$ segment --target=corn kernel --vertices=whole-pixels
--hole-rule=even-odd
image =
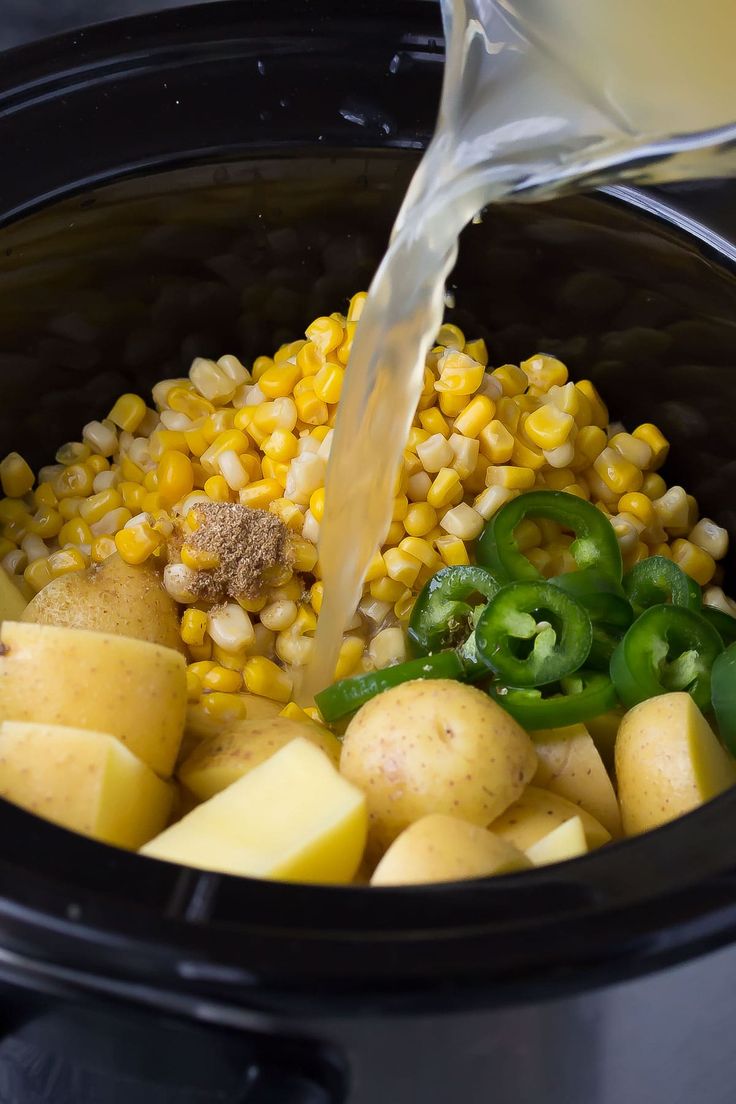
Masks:
[[[651,501],[646,495],[641,492],[632,492],[623,494],[619,500],[618,507],[619,513],[628,513],[639,519],[645,527],[651,525],[655,522],[656,518],[655,512]]]
[[[296,603],[292,600],[281,599],[268,603],[260,612],[260,623],[273,632],[279,632],[287,630],[294,624],[297,619],[298,611]]]
[[[481,431],[479,437],[480,450],[487,459],[493,464],[503,464],[510,460],[514,446],[514,438],[507,428],[500,420],[493,419]]]
[[[439,400],[439,409],[446,417],[454,419],[465,407],[467,400],[466,396],[458,395],[447,392],[441,392]]]
[[[269,367],[259,376],[258,385],[267,399],[274,399],[288,396],[292,393],[294,386],[302,376],[302,370],[298,363],[293,364],[288,362],[273,365]]]
[[[87,545],[92,545],[93,537],[89,527],[85,521],[77,517],[65,522],[59,532],[58,537],[59,544],[63,547],[68,544]]]
[[[239,671],[227,668],[220,665],[214,665],[201,677],[201,684],[204,692],[236,693],[242,689],[243,681],[242,676]]]
[[[188,645],[200,646],[204,644],[208,621],[207,615],[204,611],[192,608],[188,608],[184,613],[181,622],[180,634],[184,643]]]
[[[600,396],[594,384],[589,380],[581,380],[576,383],[577,390],[583,395],[590,405],[590,425],[603,429],[607,427],[609,423],[609,416],[607,408]]]
[[[681,486],[673,486],[659,498],[653,500],[653,506],[659,524],[669,531],[674,530],[686,529],[688,524],[689,506],[686,493]]]
[[[463,349],[465,343],[465,336],[462,330],[452,323],[443,323],[437,335],[437,345],[447,348],[457,350]]]
[[[422,427],[428,435],[433,436],[438,434],[443,437],[449,437],[451,431],[449,424],[439,409],[433,407],[429,409],[421,411],[419,415],[419,419]]]
[[[476,339],[465,343],[463,351],[472,358],[485,367],[488,363],[489,356],[485,340],[483,339]]]
[[[514,441],[514,446],[512,452],[511,459],[514,465],[524,468],[529,468],[533,471],[538,471],[542,469],[546,466],[547,462],[545,455],[538,447],[530,442],[526,443],[521,437],[517,437]],[[523,433],[522,428],[519,433]]]
[[[329,362],[313,377],[314,391],[317,398],[328,404],[336,404],[339,400],[343,385],[345,372],[344,368]]]
[[[527,388],[528,384],[528,380],[524,371],[516,365],[510,364],[504,364],[493,370],[492,375],[502,387],[504,396],[511,397],[522,394]]]
[[[54,579],[86,569],[87,565],[87,560],[80,550],[76,548],[65,548],[50,554],[47,563],[51,578]]]
[[[529,561],[543,576],[548,577],[551,575],[551,567],[552,559],[548,552],[542,548],[536,547],[529,549],[526,553],[526,557]]]
[[[619,495],[638,490],[642,486],[643,478],[641,470],[633,463],[624,457],[616,448],[606,447],[596,459],[593,464],[593,470],[605,484],[612,493]]]
[[[392,605],[402,596],[406,588],[404,584],[388,577],[384,576],[370,582],[369,587],[370,593],[373,598],[381,602],[386,602]]]
[[[466,354],[457,350],[452,350],[443,355],[438,365],[441,374],[433,386],[437,392],[466,397],[472,395],[476,392],[482,381],[485,371],[484,366],[478,363]]]
[[[607,445],[607,438],[604,429],[597,426],[592,425],[580,428],[575,441],[575,458],[571,466],[577,471],[591,466]]]
[[[36,506],[44,506],[52,508],[58,507],[58,499],[50,483],[41,483],[32,494],[33,501]]]
[[[200,680],[194,672],[187,668],[186,673],[187,699],[188,703],[194,703],[199,701],[202,693],[202,685]]]
[[[317,523],[321,523],[324,515],[325,495],[325,490],[323,486],[315,490],[312,494],[309,501],[309,509]]]
[[[294,571],[301,572],[312,572],[317,562],[317,549],[314,544],[300,537],[294,536],[290,542],[291,564]]]
[[[247,691],[251,693],[278,701],[288,702],[292,695],[293,683],[291,677],[272,661],[262,656],[254,656],[247,660],[243,670],[243,677]]]
[[[126,432],[135,433],[146,414],[146,406],[144,400],[136,394],[127,393],[122,395],[118,398],[108,416],[109,420]]]
[[[435,571],[441,566],[437,554],[432,545],[429,541],[413,536],[408,536],[401,540],[398,549],[403,552],[410,555],[418,560],[423,566]]]
[[[461,489],[460,479],[457,472],[453,469],[448,467],[442,467],[436,476],[427,495],[427,501],[431,506],[438,508],[449,504],[454,492],[459,488]]]
[[[710,554],[714,560],[722,560],[728,551],[729,537],[727,530],[719,526],[709,518],[704,517],[691,529],[688,538],[695,545]]]
[[[350,300],[346,317],[348,322],[356,322],[360,319],[367,297],[367,292],[357,292]]]
[[[363,656],[365,649],[365,642],[362,637],[351,635],[346,635],[343,640],[340,649],[334,676],[336,680],[347,677],[354,673]]]
[[[28,532],[40,537],[47,539],[57,536],[61,529],[63,524],[62,516],[58,511],[48,507],[40,507],[30,519],[25,523]]]
[[[644,477],[641,492],[652,500],[659,498],[665,495],[667,488],[665,481],[658,473],[652,472],[647,472]]]
[[[498,485],[490,485],[475,498],[473,506],[483,519],[488,520],[507,502],[518,496],[519,491]]]
[[[469,438],[477,438],[482,430],[492,421],[496,408],[495,402],[487,396],[480,394],[474,396],[456,418],[454,428],[457,433]]]
[[[428,502],[420,502],[410,504],[403,520],[404,527],[409,537],[423,537],[437,525],[437,512]]]
[[[450,534],[460,538],[464,541],[470,541],[478,537],[484,526],[484,518],[472,507],[462,502],[446,512],[440,522],[440,526]]]
[[[666,461],[670,447],[669,443],[657,426],[651,423],[644,423],[633,430],[633,436],[647,445],[651,451],[651,458],[648,465],[651,471],[657,471]]]
[[[21,455],[16,452],[10,452],[0,463],[0,483],[5,495],[12,498],[19,498],[26,494],[32,489],[35,479],[33,471]]]
[[[115,534],[115,544],[118,552],[123,560],[132,565],[137,565],[146,561],[162,545],[162,537],[147,521],[129,528],[124,528]]]
[[[36,594],[53,579],[47,558],[40,558],[35,560],[26,567],[23,573],[24,580]]]
[[[416,579],[421,566],[421,561],[397,547],[387,548],[384,554],[384,560],[389,578],[401,583],[408,587],[412,586]]]
[[[323,316],[314,320],[307,328],[305,332],[307,339],[313,343],[321,353],[325,356],[337,348],[342,343],[344,335],[342,325],[336,320],[330,317]]]
[[[435,544],[439,555],[446,566],[459,566],[468,565],[470,561],[466,546],[462,539],[453,535],[449,535],[436,538]]]
[[[238,494],[240,504],[248,507],[266,509],[272,501],[283,497],[284,489],[278,481],[272,478],[255,480],[239,490]]]
[[[701,586],[705,586],[712,580],[715,569],[715,560],[708,552],[686,539],[678,539],[673,542],[671,549],[673,561],[688,575]]]
[[[236,694],[220,692],[211,692],[203,695],[201,701],[202,707],[209,716],[223,724],[243,719],[246,715],[246,705],[243,694]]]
[[[93,563],[101,563],[116,552],[116,547],[114,539],[108,535],[101,535],[92,538],[90,545],[91,549],[91,558]]]
[[[510,465],[490,465],[486,472],[486,486],[498,486],[513,490],[529,490],[534,486],[535,480],[534,472],[529,468]]]
[[[524,424],[524,430],[533,443],[543,450],[555,449],[566,443],[574,427],[574,419],[570,414],[564,413],[551,403],[542,406],[528,416]]]
[[[644,441],[624,432],[620,432],[612,435],[609,441],[609,446],[615,449],[627,460],[642,471],[649,466],[652,456],[652,451],[649,445]]]

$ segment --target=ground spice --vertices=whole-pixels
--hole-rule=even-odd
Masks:
[[[263,575],[267,569],[288,564],[290,555],[287,528],[277,516],[267,511],[225,502],[200,503],[192,507],[200,526],[186,537],[186,543],[192,548],[213,553],[219,557],[219,565],[214,569],[197,571],[193,588],[198,597],[209,601],[220,602],[230,599],[258,597],[263,589]]]

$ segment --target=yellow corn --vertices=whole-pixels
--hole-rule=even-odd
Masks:
[[[407,509],[403,522],[405,530],[410,537],[423,537],[437,525],[437,510],[427,502],[411,503]]]
[[[91,542],[91,558],[94,563],[101,563],[112,555],[117,551],[115,541],[110,535],[102,535],[93,538]]]
[[[482,381],[485,371],[484,366],[478,363],[465,353],[455,350],[447,352],[439,361],[440,375],[434,385],[436,391],[466,398],[476,392]]]
[[[269,367],[259,376],[258,385],[265,396],[269,399],[281,398],[290,395],[296,383],[302,376],[302,370],[298,363],[292,364],[287,362]]]
[[[389,578],[401,583],[405,586],[411,587],[415,581],[421,567],[421,561],[412,555],[397,547],[386,549],[384,558]]]
[[[33,492],[33,501],[36,506],[45,506],[55,508],[58,506],[58,499],[50,483],[41,483]]]
[[[402,539],[398,547],[399,550],[415,558],[425,567],[436,570],[440,567],[439,557],[430,542],[421,538],[414,536],[408,536]]]
[[[618,450],[607,446],[596,459],[593,464],[593,470],[613,493],[619,495],[639,490],[643,482],[643,476],[641,470],[623,456]]]
[[[224,477],[220,475],[210,476],[205,482],[203,490],[210,500],[217,502],[225,502],[230,501],[230,489]]]
[[[18,452],[10,452],[0,463],[0,481],[4,495],[13,498],[19,498],[26,494],[32,489],[35,479],[34,473],[23,457]]]
[[[65,548],[51,554],[48,558],[47,563],[51,578],[54,579],[86,569],[87,565],[87,560],[80,550],[76,548]]]
[[[28,506],[21,499],[5,498],[0,501],[0,524],[6,524],[27,519],[29,515]]]
[[[451,431],[449,424],[441,412],[437,407],[433,407],[420,412],[419,417],[421,426],[431,437],[438,434],[444,437],[449,437]]]
[[[48,558],[42,557],[31,562],[25,569],[23,575],[25,581],[36,594],[50,582],[52,578]]]
[[[437,344],[441,347],[459,350],[464,348],[465,342],[465,336],[462,331],[455,325],[451,323],[443,323],[437,335]]]
[[[58,534],[58,539],[59,543],[62,547],[68,544],[91,545],[93,540],[91,531],[87,523],[82,519],[77,517],[65,522]]]
[[[287,702],[291,699],[293,685],[291,677],[283,670],[270,660],[262,656],[255,656],[247,660],[243,670],[243,677],[247,690],[251,693],[278,701]]]
[[[314,491],[311,496],[309,502],[309,508],[313,516],[318,523],[321,523],[324,515],[325,495],[325,489],[322,487]]]
[[[202,549],[196,549],[191,546],[184,544],[181,549],[181,562],[191,569],[197,571],[205,571],[215,569],[219,564],[219,557],[216,553]]]
[[[528,560],[540,573],[546,577],[550,575],[551,558],[548,552],[544,548],[535,547],[530,549],[525,553]]]
[[[493,464],[503,464],[510,460],[514,446],[514,437],[500,420],[491,420],[480,432],[479,437],[480,449],[484,456]]]
[[[214,413],[215,408],[212,403],[189,387],[178,386],[171,389],[166,396],[166,405],[172,410],[185,415],[194,421]]]
[[[57,536],[62,528],[63,522],[61,514],[56,510],[46,507],[40,507],[30,519],[26,523],[26,527],[29,532],[37,536],[47,539]]]
[[[651,451],[651,459],[648,465],[651,471],[656,471],[664,464],[669,452],[669,443],[657,426],[651,423],[644,423],[636,428],[633,432],[633,436],[647,445]]]
[[[496,406],[495,402],[485,395],[475,395],[468,403],[456,418],[454,428],[455,432],[470,438],[477,438],[482,430],[491,422],[495,414]]]
[[[465,544],[461,538],[451,535],[436,538],[435,545],[439,555],[446,566],[453,566],[466,565],[470,563],[468,552]]]
[[[579,393],[583,395],[590,405],[590,422],[592,426],[604,429],[609,425],[609,416],[607,408],[600,396],[594,384],[589,380],[581,380],[576,383],[576,387]]]
[[[321,581],[317,581],[311,586],[309,593],[310,603],[315,613],[319,615],[322,607],[324,592],[324,586]]]
[[[338,321],[330,317],[323,316],[316,319],[308,326],[305,332],[307,339],[313,343],[322,354],[326,355],[336,349],[343,342],[343,327]]]
[[[162,545],[162,536],[146,522],[128,528],[124,528],[115,534],[115,544],[118,552],[123,560],[132,565],[137,565],[146,561]]]
[[[234,670],[218,665],[212,665],[200,680],[204,692],[219,692],[233,694],[242,689],[243,679],[239,671]]]
[[[619,513],[629,513],[642,522],[645,527],[653,524],[656,520],[655,512],[650,498],[645,494],[641,492],[630,492],[622,495],[619,501],[618,506]]]
[[[514,539],[520,551],[525,552],[532,548],[540,546],[542,538],[542,533],[538,525],[530,519],[525,519],[517,525],[514,531]]]
[[[701,586],[705,586],[712,580],[716,567],[715,561],[709,553],[692,542],[685,539],[676,539],[671,545],[672,558],[685,573]]]
[[[223,724],[245,718],[246,714],[246,705],[242,694],[238,694],[219,692],[211,692],[203,695],[201,701],[202,707],[209,716]]]
[[[367,292],[357,292],[350,300],[347,313],[347,322],[353,321],[357,322],[360,318],[367,298]]]
[[[206,612],[193,608],[188,608],[182,616],[180,634],[184,643],[188,645],[200,646],[204,644],[208,621]]]
[[[126,432],[134,433],[139,426],[146,414],[146,406],[144,400],[136,394],[126,393],[118,398],[108,416],[109,420]]]
[[[374,554],[367,567],[364,582],[371,583],[376,580],[383,578],[387,575],[387,570],[384,557],[380,551]]]
[[[369,588],[371,597],[379,601],[389,603],[393,605],[404,592],[405,585],[386,576],[370,581]]]
[[[516,466],[529,468],[537,472],[546,466],[547,460],[544,453],[535,445],[530,441],[527,442],[520,436],[515,439],[511,459]],[[520,435],[524,430],[520,428]]]
[[[647,496],[652,501],[665,495],[667,488],[665,481],[658,473],[652,472],[647,472],[644,477],[641,492]]]
[[[187,699],[188,703],[195,703],[199,701],[202,693],[202,685],[200,680],[194,672],[187,668],[186,673]]]
[[[53,490],[59,500],[71,497],[88,497],[92,492],[95,473],[92,469],[90,462],[93,458],[83,463],[70,465],[53,481]]]
[[[328,362],[313,378],[314,392],[317,398],[328,404],[336,404],[339,400],[344,380],[345,369],[341,367]]]
[[[360,637],[352,635],[344,636],[340,649],[335,671],[335,680],[347,677],[354,673],[356,668],[362,657],[365,649],[365,641]]]
[[[575,424],[572,415],[565,413],[550,402],[542,406],[529,415],[524,424],[524,431],[535,445],[544,450],[556,449],[562,445],[568,440]]]
[[[158,478],[157,490],[164,504],[170,506],[183,498],[194,489],[194,476],[191,461],[187,455],[177,450],[166,450],[160,459],[157,470]]]
[[[463,351],[479,363],[485,367],[488,363],[489,356],[486,343],[483,339],[476,339],[465,343]]]
[[[240,504],[246,506],[264,509],[268,507],[271,502],[282,497],[284,488],[275,478],[265,478],[250,483],[238,492]]]
[[[486,486],[498,486],[513,490],[529,490],[535,485],[535,472],[529,468],[510,465],[490,465],[486,472]]]
[[[261,447],[263,452],[269,459],[281,463],[287,463],[297,455],[299,446],[296,436],[288,430],[276,429],[263,443]]]
[[[183,452],[189,452],[188,434],[184,432],[169,430],[162,427],[155,430],[149,441],[149,453],[153,461],[158,462],[166,451],[172,450]]]
[[[461,502],[453,508],[445,512],[440,523],[441,527],[450,534],[458,537],[465,541],[473,540],[479,536],[484,524],[484,519],[474,508],[465,503]]]
[[[291,563],[294,570],[298,572],[311,572],[314,568],[317,562],[317,549],[315,545],[301,537],[295,536],[291,538],[290,545]]]
[[[146,496],[145,488],[139,483],[131,481],[123,481],[117,485],[118,492],[121,496],[122,500],[124,506],[132,511],[139,512],[143,509],[143,502]]]
[[[269,512],[273,513],[281,519],[285,526],[293,532],[301,533],[304,521],[304,516],[298,506],[290,500],[284,497],[271,501],[268,505]]]
[[[464,409],[468,397],[448,392],[441,392],[439,399],[439,407],[441,412],[448,418],[454,418]]]
[[[502,387],[504,396],[511,397],[522,394],[527,388],[528,384],[528,380],[524,371],[516,365],[510,364],[504,364],[495,369],[492,373],[492,375]]]
[[[432,507],[439,508],[448,504],[456,490],[461,487],[459,475],[453,468],[443,467],[439,471],[434,480],[427,495],[427,501]]]

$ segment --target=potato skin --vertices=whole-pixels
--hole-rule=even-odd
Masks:
[[[375,697],[360,709],[347,728],[340,757],[340,772],[366,793],[370,820],[369,854],[379,856],[408,825],[430,813],[445,813],[485,827],[519,797],[537,769],[537,759],[530,736],[499,706],[479,690],[451,680],[418,680],[404,683]]]
[[[685,814],[734,784],[736,780],[736,765],[720,744],[701,712],[687,693],[669,693],[642,702],[626,714],[618,730],[615,751],[616,769],[624,830],[628,836],[647,831]]]
[[[433,813],[414,822],[393,842],[379,863],[371,879],[371,886],[382,886],[446,882],[491,876],[531,868],[532,864],[513,844],[501,839],[485,829],[456,817]]]
[[[160,575],[155,566],[149,563],[136,566],[129,565],[115,553],[100,565],[94,565],[85,571],[71,574],[53,580],[38,593],[27,606],[21,619],[25,621],[122,635],[172,648],[184,654],[185,650],[180,636],[178,607],[163,588]]]

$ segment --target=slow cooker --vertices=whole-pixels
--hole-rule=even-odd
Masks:
[[[0,1101],[4,1104],[405,1104],[489,1104],[726,1104],[733,1099],[736,1057],[731,1041],[736,971],[736,791],[673,824],[585,858],[518,876],[447,885],[377,891],[257,882],[175,867],[95,844],[0,802]],[[258,355],[368,283],[415,162],[432,129],[444,56],[438,10],[425,0],[366,0],[346,6],[326,0],[252,0],[196,6],[99,26],[10,51],[0,67],[0,442],[43,464],[71,431],[106,408],[115,395],[185,371],[193,355]],[[456,304],[449,317],[487,341],[497,362],[544,348],[595,380],[615,413],[631,423],[655,416],[673,442],[669,479],[683,480],[709,514],[736,533],[734,401],[736,374],[736,249],[727,238],[732,186],[698,193],[719,206],[720,233],[672,201],[624,188],[550,203],[491,209],[466,232],[450,287]]]

